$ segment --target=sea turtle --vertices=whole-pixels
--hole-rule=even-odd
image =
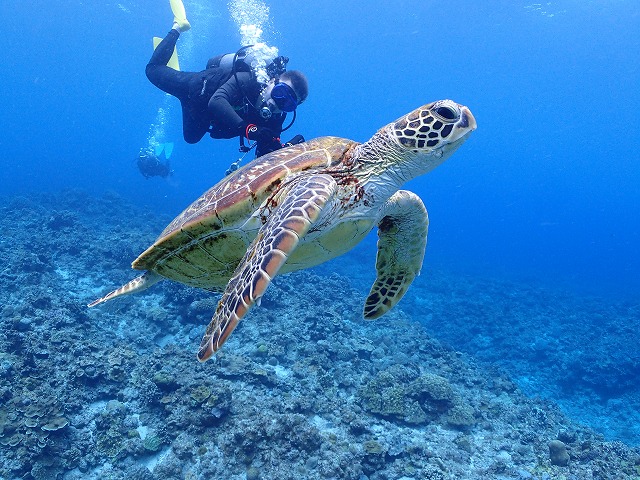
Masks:
[[[428,217],[424,204],[415,193],[398,189],[406,182],[433,169],[450,157],[476,127],[476,122],[469,109],[450,100],[441,100],[422,106],[382,128],[365,144],[338,137],[323,137],[276,151],[257,159],[224,178],[201,196],[168,225],[155,242],[132,263],[132,267],[146,272],[118,289],[90,303],[90,307],[122,295],[142,291],[164,278],[223,294],[199,348],[198,359],[203,362],[219,349],[249,309],[259,300],[276,274],[291,272],[320,264],[353,249],[377,224],[379,237],[376,265],[377,277],[364,306],[364,318],[374,319],[389,311],[402,297],[421,268],[427,239]]]

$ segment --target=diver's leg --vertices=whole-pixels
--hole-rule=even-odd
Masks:
[[[180,35],[179,31],[174,29],[173,27],[155,49],[149,61],[149,65],[162,65],[166,66],[170,59],[174,51],[178,39]]]
[[[190,72],[181,72],[167,66],[167,64],[172,55],[178,38],[180,34],[178,30],[172,29],[158,45],[154,51],[146,67],[146,76],[153,84],[165,92],[175,96],[182,100],[187,98],[189,94],[189,81],[194,74]]]

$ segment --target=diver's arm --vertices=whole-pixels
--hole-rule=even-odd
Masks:
[[[250,74],[245,72],[237,72],[238,83],[234,76],[215,91],[208,103],[208,110],[216,129],[231,136],[239,136],[244,135],[246,127],[246,122],[236,112],[235,107],[242,107],[244,103],[243,89],[249,95],[253,92],[254,88],[249,84],[252,79]]]

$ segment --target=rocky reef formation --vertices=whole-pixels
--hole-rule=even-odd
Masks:
[[[0,284],[0,478],[79,480],[97,478],[137,480],[168,479],[431,479],[490,478],[501,479],[610,479],[639,478],[640,451],[619,442],[606,442],[601,435],[568,419],[553,402],[527,398],[501,370],[443,345],[427,333],[423,325],[400,307],[376,322],[365,322],[360,315],[366,293],[339,274],[323,269],[278,277],[256,309],[243,321],[214,360],[200,365],[194,355],[217,299],[210,294],[166,281],[139,295],[118,299],[97,309],[87,310],[85,304],[106,290],[133,277],[129,262],[152,241],[167,221],[126,204],[114,195],[97,199],[76,191],[57,195],[4,199],[1,204]],[[343,259],[339,270],[360,269]]]

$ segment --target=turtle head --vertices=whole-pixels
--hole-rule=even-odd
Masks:
[[[470,133],[476,129],[477,125],[474,117],[468,108],[450,100],[441,100],[423,106],[409,113],[383,128],[380,133],[385,133],[387,137],[395,146],[396,156],[395,161],[405,164],[401,166],[404,176],[413,177],[426,173],[439,165],[452,155],[459,146],[468,138]]]
[[[393,128],[393,133],[397,140],[398,144],[409,150],[417,150],[426,153],[432,152],[440,149],[451,150],[453,145],[458,146],[466,139],[469,133],[476,129],[476,121],[469,109],[450,100],[441,100],[423,106],[402,117],[389,126]]]

